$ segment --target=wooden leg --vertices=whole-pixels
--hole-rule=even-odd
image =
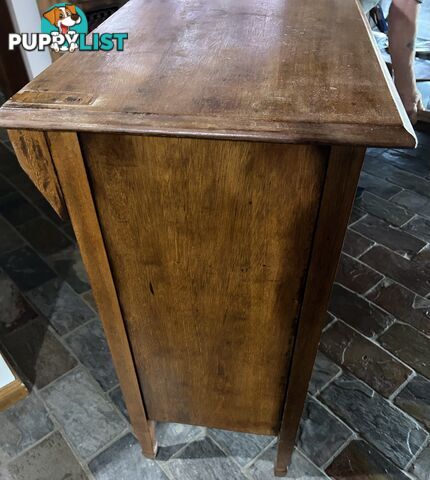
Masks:
[[[288,471],[288,469],[283,467],[279,467],[278,464],[278,462],[275,463],[274,475],[277,477],[284,477],[287,475]],[[278,445],[278,453],[280,448]],[[289,461],[290,463],[290,460]]]
[[[53,160],[76,236],[79,244],[83,260],[89,275],[94,295],[99,311],[127,407],[135,433],[146,457],[155,458],[157,447],[155,433],[155,423],[147,418],[138,377],[130,348],[129,341],[107,255],[97,213],[91,193],[78,139],[77,133],[51,132],[48,136]]]
[[[310,264],[308,271],[291,364],[291,374],[288,385],[283,417],[279,435],[278,452],[275,468],[275,476],[285,476],[290,462],[304,405],[327,309],[331,291],[354,198],[364,156],[365,149],[356,147],[332,147],[331,151],[319,214],[313,242]]]

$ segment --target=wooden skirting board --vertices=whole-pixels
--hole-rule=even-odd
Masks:
[[[6,362],[0,353],[0,412],[5,410],[28,395],[28,391],[24,384]]]

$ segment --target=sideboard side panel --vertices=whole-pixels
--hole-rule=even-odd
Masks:
[[[291,352],[316,219],[326,171],[329,149],[325,147],[193,139],[81,133],[79,137],[111,266],[140,379],[149,418],[159,421],[169,421],[273,435],[279,431]]]
[[[274,473],[279,476],[285,476],[289,465],[304,404],[325,319],[332,287],[351,210],[366,149],[359,147],[337,147],[332,147],[313,243],[311,257],[300,315],[292,359],[283,418],[279,437],[277,462]]]
[[[135,433],[141,444],[146,457],[154,457],[156,452],[155,429],[155,424],[147,419],[141,391],[127,334],[123,320],[122,314],[111,272],[108,258],[84,164],[78,138],[76,133],[56,132],[49,132],[48,137],[54,162],[65,197],[73,226],[79,245],[84,263],[89,275],[94,295],[99,311],[127,407]]]

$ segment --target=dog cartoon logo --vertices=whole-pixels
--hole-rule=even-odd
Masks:
[[[48,33],[52,35],[54,39],[51,45],[52,49],[57,52],[62,51],[68,51],[73,52],[78,49],[78,40],[81,33],[88,34],[88,23],[84,12],[78,7],[70,3],[63,3],[55,5],[44,13],[42,19],[42,33]]]
[[[21,48],[27,51],[42,51],[49,47],[57,52],[73,52],[77,50],[84,52],[109,52],[114,51],[123,52],[125,48],[125,44],[129,36],[128,32],[102,33],[96,32],[88,34],[89,27],[87,19],[83,11],[77,6],[69,2],[59,3],[54,5],[42,15],[41,24],[41,32],[8,33],[8,47],[11,52],[17,48]]]

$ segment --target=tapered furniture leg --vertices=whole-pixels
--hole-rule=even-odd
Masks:
[[[93,288],[93,292],[104,328],[127,407],[134,430],[145,455],[150,458],[154,458],[157,450],[157,444],[155,436],[155,422],[148,420],[143,402],[142,394],[139,383],[126,329],[112,276],[111,270],[98,220],[82,156],[77,133],[49,132],[47,136],[51,149],[52,157],[62,190],[65,196],[67,207],[77,239],[81,247],[81,254]]]
[[[365,149],[358,147],[332,147],[328,162],[328,166],[314,238],[309,266],[293,352],[284,410],[278,442],[278,453],[275,468],[275,476],[285,476],[290,462],[310,380],[321,334],[325,319],[331,291],[354,198],[364,156]]]

